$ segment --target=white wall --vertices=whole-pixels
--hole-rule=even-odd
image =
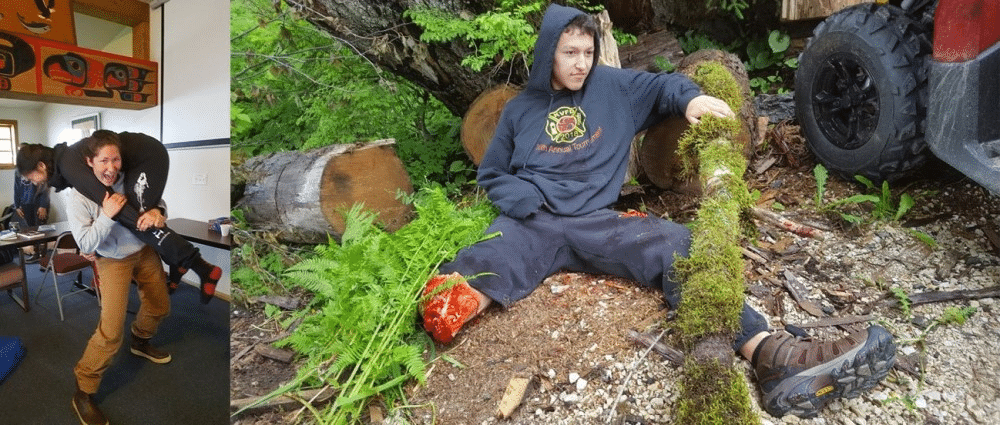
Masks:
[[[168,144],[226,139],[230,137],[230,76],[229,2],[193,0],[171,0],[155,11],[156,28],[163,13],[163,55],[159,58],[163,69],[161,81],[162,142]],[[228,143],[211,147],[170,150],[171,171],[163,197],[167,203],[172,217],[183,217],[203,221],[229,215],[229,176],[230,149]],[[227,295],[231,293],[229,251],[199,245],[205,259],[223,268],[224,274],[216,290]],[[197,277],[190,271],[185,278],[197,282]]]

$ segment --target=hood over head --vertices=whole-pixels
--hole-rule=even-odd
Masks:
[[[551,85],[555,52],[560,38],[567,25],[576,17],[580,15],[586,15],[586,13],[575,8],[552,4],[546,9],[534,49],[534,55],[527,86],[527,90],[538,90],[549,93],[554,92]],[[593,67],[586,80],[589,80],[598,63],[600,52],[600,34],[595,32],[594,37],[595,50]]]

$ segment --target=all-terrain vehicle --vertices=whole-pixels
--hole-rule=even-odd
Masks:
[[[853,6],[834,13],[817,26],[800,57],[795,77],[795,95],[796,115],[808,145],[819,161],[832,172],[848,179],[860,174],[876,182],[896,180],[909,174],[933,155],[1000,196],[1000,2],[993,0],[890,0]]]

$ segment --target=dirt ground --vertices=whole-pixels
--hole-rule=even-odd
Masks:
[[[642,350],[625,335],[628,330],[647,331],[667,320],[668,312],[659,292],[615,277],[562,273],[550,277],[533,294],[505,310],[493,305],[485,313],[466,326],[450,346],[438,346],[437,354],[445,353],[461,365],[439,360],[431,364],[426,386],[410,387],[408,403],[416,408],[407,410],[405,423],[476,424],[490,422],[509,380],[514,377],[532,378],[532,392],[560,393],[572,387],[564,371],[574,371],[590,383],[608,379],[615,354]],[[782,214],[802,222],[821,224],[830,231],[850,234],[859,230],[815,211],[812,201],[816,191],[812,170],[814,163],[792,126],[769,132],[769,144],[752,158],[746,179],[762,194],[761,206],[783,205]],[[278,327],[263,315],[260,303],[244,308],[235,306],[231,320],[232,383],[231,396],[233,400],[265,394],[294,376],[294,366],[262,356],[252,346],[273,341],[281,336]],[[912,180],[893,185],[910,193],[928,190],[939,194],[933,203],[920,201],[907,220],[969,220],[989,214],[998,214],[985,191],[952,172],[942,172],[939,163]],[[681,223],[692,220],[697,199],[644,186],[644,192],[623,197],[622,206],[644,205],[649,212],[663,215]],[[789,297],[782,287],[762,281],[759,269],[748,259],[747,280],[765,283],[751,285],[748,297],[757,298],[764,310],[782,309],[781,299]],[[239,415],[232,420],[237,424],[290,423],[308,416],[297,412],[297,406],[284,411],[280,409]],[[766,253],[792,251],[797,237],[758,222],[772,241],[756,247]],[[850,304],[866,297],[850,293],[858,288],[831,288],[827,296],[840,310],[851,311]],[[832,177],[827,186],[827,199],[842,199],[861,190],[857,186]],[[554,409],[553,404],[528,398],[515,415],[512,423],[526,423],[525,415]],[[391,413],[374,406],[369,410],[375,419]],[[773,261],[795,261],[794,257],[780,258]],[[767,310],[766,314],[780,316],[780,312]],[[824,264],[813,264],[820,271]]]

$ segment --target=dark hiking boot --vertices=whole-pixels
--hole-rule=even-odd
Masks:
[[[107,419],[97,406],[93,401],[90,394],[84,392],[77,387],[76,392],[72,400],[73,407],[82,425],[106,425],[109,423]]]
[[[172,358],[170,354],[154,347],[149,343],[149,339],[140,338],[133,335],[131,344],[130,345],[130,350],[132,354],[145,358],[157,364],[164,364],[170,362]]]
[[[854,398],[876,386],[892,368],[895,360],[895,347],[891,333],[877,325],[873,325],[866,329],[854,332],[836,341],[815,341],[810,338],[798,337],[782,330],[767,337],[760,343],[753,356],[755,371],[763,396],[763,407],[771,416],[780,417],[788,413],[805,418],[813,417],[832,400],[838,398]]]
[[[436,341],[445,344],[450,343],[465,322],[479,310],[479,300],[464,278],[459,273],[453,273],[449,275],[438,275],[428,280],[423,293],[424,297],[431,294],[438,286],[447,282],[458,281],[454,286],[437,293],[422,305],[424,323],[424,327]]]

